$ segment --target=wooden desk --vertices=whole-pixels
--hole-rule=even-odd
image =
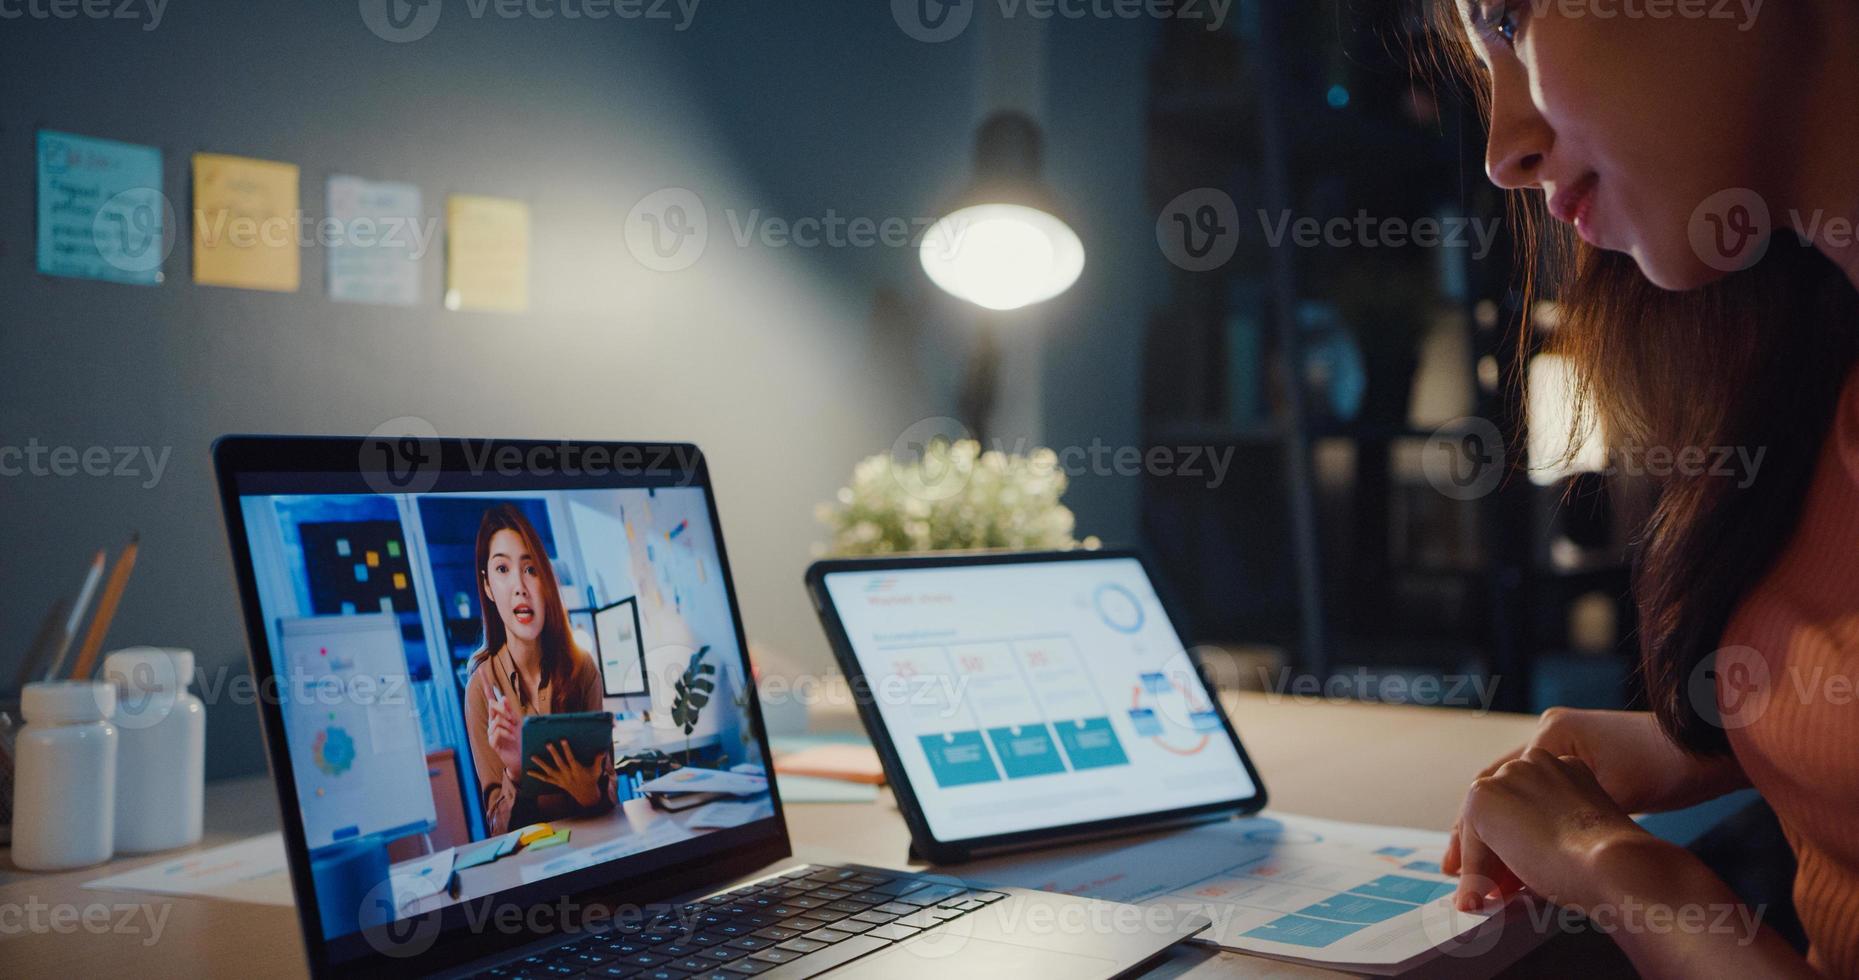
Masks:
[[[1433,829],[1449,828],[1467,782],[1496,754],[1524,741],[1536,723],[1529,715],[1475,714],[1463,710],[1309,702],[1242,693],[1227,698],[1233,718],[1266,783],[1275,809],[1321,817]],[[13,868],[9,853],[0,854],[0,962],[8,976],[117,975],[228,977],[303,977],[305,970],[296,919],[288,908],[84,889],[80,883],[173,855],[121,860],[110,865],[53,875],[28,875]],[[874,804],[799,804],[788,807],[796,854],[804,860],[905,867],[908,833],[887,793]],[[276,827],[276,799],[266,776],[215,783],[208,788],[208,833],[202,847],[225,843]],[[1330,975],[1199,947],[1181,947],[1151,972],[1151,978]],[[148,907],[135,933],[90,933],[82,922],[66,922],[61,933],[44,927],[50,906],[85,907],[118,905]],[[1572,972],[1566,958],[1606,958],[1611,945],[1588,937],[1559,937],[1525,960],[1519,973],[1550,976]],[[28,929],[24,910],[39,909],[40,929]],[[152,916],[161,916],[159,938],[153,939]]]

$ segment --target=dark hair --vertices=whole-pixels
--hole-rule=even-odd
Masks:
[[[483,625],[484,645],[473,656],[471,666],[474,671],[506,645],[507,638],[501,615],[486,594],[491,543],[497,532],[507,530],[517,534],[536,563],[541,586],[537,599],[545,618],[539,639],[542,675],[553,690],[560,691],[568,683],[578,651],[574,646],[558,581],[540,535],[518,507],[509,503],[500,503],[484,512],[476,537],[474,566],[478,577],[478,595]]]
[[[1630,257],[1589,247],[1568,229],[1546,220],[1541,194],[1511,194],[1511,213],[1522,252],[1526,331],[1545,325],[1529,321],[1539,280],[1553,290],[1559,315],[1538,344],[1519,344],[1519,357],[1528,358],[1538,349],[1567,357],[1574,370],[1578,405],[1573,434],[1584,435],[1595,422],[1615,447],[1739,447],[1764,453],[1757,471],[1728,478],[1712,467],[1662,478],[1652,512],[1635,540],[1633,583],[1639,613],[1640,669],[1649,705],[1663,730],[1687,751],[1722,755],[1731,749],[1713,703],[1697,704],[1688,690],[1693,674],[1721,645],[1722,634],[1739,601],[1764,578],[1792,536],[1859,342],[1859,296],[1837,265],[1787,229],[1778,229],[1761,261],[1701,289],[1671,293],[1649,282]],[[1468,85],[1483,116],[1489,117],[1489,85],[1477,65],[1452,2],[1432,3],[1431,60]]]

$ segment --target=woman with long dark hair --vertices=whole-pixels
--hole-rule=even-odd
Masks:
[[[1465,909],[1522,886],[1575,910],[1654,909],[1670,928],[1620,927],[1614,937],[1644,974],[1664,976],[1859,975],[1859,697],[1851,696],[1859,664],[1859,250],[1859,3],[1841,0],[1746,4],[1623,5],[1609,0],[1442,0],[1435,29],[1488,112],[1487,168],[1492,181],[1516,193],[1526,241],[1540,246],[1525,266],[1561,309],[1546,344],[1573,362],[1585,415],[1612,443],[1697,460],[1729,448],[1762,462],[1752,473],[1699,465],[1672,468],[1637,544],[1635,578],[1648,712],[1550,711],[1530,744],[1495,761],[1470,787],[1445,860]],[[1774,809],[1799,862],[1793,899],[1811,945],[1805,960],[1772,930],[1729,927],[1710,910],[1735,908],[1738,897],[1694,856],[1639,829],[1629,813],[1679,808],[1752,784]]]
[[[474,655],[465,698],[466,725],[487,825],[493,835],[533,821],[600,810],[612,805],[617,797],[613,767],[597,759],[583,764],[563,744],[550,745],[548,757],[521,759],[521,722],[528,715],[601,710],[604,688],[592,656],[574,645],[557,579],[539,535],[518,507],[505,503],[488,509],[481,520],[474,551],[485,641]],[[537,795],[534,807],[518,806],[517,788],[526,767],[558,792]]]

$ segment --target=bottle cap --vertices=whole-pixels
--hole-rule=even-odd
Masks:
[[[135,691],[153,693],[178,693],[187,689],[193,680],[194,668],[194,652],[185,649],[138,646],[114,651],[106,655],[103,665],[103,677],[126,692]]]
[[[66,680],[28,683],[21,693],[21,712],[27,724],[80,724],[104,721],[114,712],[116,701],[116,688],[108,683],[93,681]]]

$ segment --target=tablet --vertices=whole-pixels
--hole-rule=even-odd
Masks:
[[[1056,553],[991,553],[822,561],[809,568],[807,584],[838,661],[848,679],[920,855],[940,864],[983,854],[1260,810],[1267,795],[1229,720],[1161,604],[1142,559],[1131,551],[1084,551]]]
[[[537,757],[548,758],[547,745],[566,740],[571,755],[582,764],[597,758],[604,758],[610,771],[613,767],[613,713],[606,711],[589,711],[526,716],[522,721],[521,730],[522,757],[525,769],[518,785],[518,799],[533,802],[539,794],[563,792],[559,788],[536,777],[531,759]]]

